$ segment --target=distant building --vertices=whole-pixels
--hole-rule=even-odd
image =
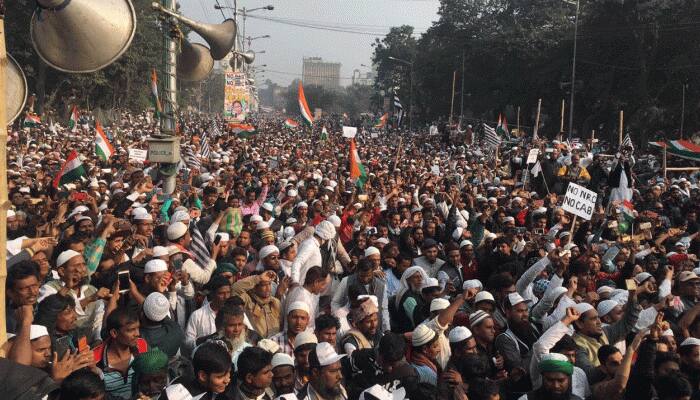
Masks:
[[[370,86],[374,84],[376,74],[374,70],[369,72],[362,73],[358,68],[353,71],[352,82],[353,85]]]
[[[326,88],[335,89],[340,87],[340,73],[341,63],[324,62],[321,57],[310,57],[308,58],[303,58],[303,71],[302,73],[304,85],[314,85],[321,86]]]

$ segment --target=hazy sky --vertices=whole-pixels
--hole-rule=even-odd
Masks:
[[[328,61],[341,63],[341,85],[348,85],[354,69],[367,70],[359,64],[371,65],[372,43],[377,34],[385,34],[391,26],[406,24],[414,26],[416,32],[424,32],[436,18],[440,0],[238,0],[238,9],[245,7],[249,9],[269,5],[275,6],[273,11],[262,10],[253,12],[246,22],[246,36],[270,35],[271,39],[259,39],[252,42],[252,49],[256,51],[265,50],[266,54],[258,54],[254,65],[267,65],[263,80],[268,78],[279,84],[289,84],[292,80],[301,76],[303,57],[319,56]],[[184,15],[201,22],[218,23],[223,20],[220,11],[214,9],[215,0],[180,0],[181,10]],[[252,16],[276,18],[303,25],[320,25],[338,30],[364,32],[361,34],[322,30],[257,19]],[[218,0],[222,6],[233,6],[234,0]],[[228,18],[232,16],[232,10],[223,10]],[[243,29],[242,19],[239,15],[239,29]],[[198,38],[192,37],[193,41],[202,41]]]

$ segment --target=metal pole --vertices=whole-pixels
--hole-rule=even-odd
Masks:
[[[464,103],[464,80],[465,82],[464,75],[465,53],[463,49],[462,56],[461,75],[460,80],[461,78],[460,105],[460,126],[463,119]]]
[[[576,68],[577,42],[577,36],[578,18],[579,12],[580,0],[576,0],[575,26],[574,35],[573,56],[572,65],[570,102],[569,109],[568,137],[570,140],[572,136],[573,124],[574,104],[575,90]]]
[[[165,74],[164,101],[164,112],[161,121],[161,133],[166,136],[173,136],[176,134],[177,112],[177,64],[178,40],[171,36],[171,30],[169,26],[164,26],[164,70]],[[159,170],[164,177],[163,182],[163,193],[170,194],[174,192],[176,181],[176,169],[177,163],[173,164],[161,163]],[[171,11],[176,12],[175,0],[162,0],[163,7]],[[170,17],[168,20],[170,24],[178,24],[177,19]]]
[[[244,52],[245,50],[246,30],[246,22],[247,16],[246,9],[244,6],[242,10],[243,20],[242,39],[242,50],[240,51]]]
[[[413,110],[413,62],[411,62],[410,65],[410,93],[409,122],[409,131],[412,132]]]
[[[6,158],[7,146],[6,100],[4,94],[6,91],[6,70],[8,63],[5,44],[5,34],[4,17],[5,9],[4,0],[0,0],[0,91],[3,95],[0,101],[0,254],[6,255],[7,235],[7,225],[6,221],[7,211],[11,205],[8,200],[7,169],[7,160]],[[7,275],[7,258],[3,256],[0,261],[0,345],[4,345],[7,340],[6,327],[6,299],[5,286]],[[5,356],[4,351],[0,350],[0,355]]]
[[[681,116],[680,133],[680,137],[681,141],[683,139],[684,123],[685,101],[685,96],[686,84],[682,84],[682,105]]]

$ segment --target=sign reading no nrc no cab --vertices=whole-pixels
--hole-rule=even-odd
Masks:
[[[562,208],[565,210],[586,220],[590,220],[594,212],[597,198],[597,193],[594,192],[574,183],[569,183],[566,192]]]

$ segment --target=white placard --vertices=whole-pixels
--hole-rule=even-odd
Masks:
[[[574,183],[569,183],[566,192],[562,208],[565,210],[586,220],[590,220],[594,212],[598,194],[581,186]]]
[[[357,128],[355,127],[350,127],[344,126],[343,128],[343,132],[342,136],[348,138],[353,138],[356,136],[357,132]]]
[[[129,160],[137,161],[138,162],[143,162],[147,159],[148,151],[149,150],[141,149],[137,149],[129,148],[128,151],[129,156]]]
[[[440,167],[437,165],[432,165],[431,168],[431,173],[436,176],[440,176]]]
[[[531,149],[528,155],[528,157],[526,163],[529,164],[533,164],[536,162],[539,155],[539,149],[535,148],[536,149]]]

